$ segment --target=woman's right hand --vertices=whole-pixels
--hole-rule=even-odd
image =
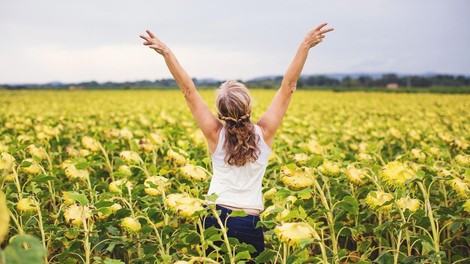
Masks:
[[[321,42],[325,37],[325,33],[327,33],[334,30],[334,28],[323,29],[321,29],[327,25],[326,21],[315,28],[308,32],[304,39],[302,44],[307,45],[309,49],[315,46]]]
[[[145,40],[146,41],[142,44],[146,46],[147,46],[152,49],[153,49],[160,54],[163,55],[169,51],[169,48],[162,42],[157,38],[155,36],[150,30],[146,30],[146,31],[148,35],[140,35],[141,38]]]

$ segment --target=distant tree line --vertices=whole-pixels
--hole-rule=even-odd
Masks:
[[[367,75],[362,75],[354,77],[348,76],[341,78],[337,78],[324,75],[314,75],[301,77],[297,84],[297,88],[330,87],[382,87],[386,87],[394,84],[398,87],[424,87],[447,86],[455,87],[470,86],[470,76],[465,76],[461,75],[457,76],[451,75],[443,75],[421,76],[417,75],[403,76],[399,76],[396,74],[384,74],[377,79]],[[247,83],[250,87],[271,88],[279,87],[282,80],[282,76],[274,77],[247,81]]]
[[[470,76],[437,74],[428,76],[412,75],[399,75],[391,73],[378,76],[380,77],[369,75],[357,75],[351,76],[345,75],[341,77],[333,75],[315,75],[303,76],[299,78],[297,85],[299,89],[325,88],[338,89],[340,86],[344,91],[347,88],[373,88],[388,87],[413,88],[446,87],[470,87]],[[0,89],[94,89],[152,89],[156,88],[165,89],[172,89],[178,87],[174,79],[160,79],[152,81],[146,80],[130,82],[109,82],[99,83],[95,81],[68,84],[62,83],[15,85],[0,84]],[[249,87],[254,88],[263,88],[268,89],[280,87],[282,76],[275,76],[273,77],[257,78],[243,82]],[[223,81],[212,79],[192,79],[197,86],[203,88],[212,88],[220,85]]]

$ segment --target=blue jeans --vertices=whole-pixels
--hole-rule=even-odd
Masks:
[[[237,238],[240,243],[246,243],[255,246],[256,252],[250,254],[253,258],[259,255],[263,251],[265,247],[263,231],[262,227],[255,228],[257,224],[260,220],[259,216],[249,215],[243,217],[229,217],[227,221],[227,235],[230,237]],[[221,211],[220,218],[223,224],[227,218],[233,210],[217,205],[216,206],[216,210]],[[212,226],[221,229],[216,219],[210,215],[205,218],[204,227],[206,229]]]

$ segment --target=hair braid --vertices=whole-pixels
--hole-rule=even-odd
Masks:
[[[224,149],[226,152],[225,160],[229,165],[242,166],[249,162],[254,162],[258,159],[259,153],[259,137],[255,132],[255,126],[250,122],[251,110],[251,99],[249,95],[248,90],[243,84],[235,81],[226,81],[219,89],[217,98],[218,118],[225,122],[226,133],[225,136]]]

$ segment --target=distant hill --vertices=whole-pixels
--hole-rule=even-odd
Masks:
[[[453,75],[429,72],[417,75],[415,74],[391,73],[376,73],[359,72],[355,73],[333,73],[306,75],[302,75],[298,82],[298,87],[365,87],[386,87],[390,85],[400,87],[421,87],[444,86],[470,86],[470,75]],[[109,89],[143,89],[166,88],[170,89],[178,87],[176,83],[171,77],[166,79],[150,80],[145,80],[129,82],[107,82],[101,83],[94,81],[75,83],[65,83],[57,81],[41,84],[0,84],[0,87],[7,89]],[[278,88],[282,80],[282,75],[270,75],[268,76],[262,76],[242,81],[251,87],[266,88]],[[193,80],[197,86],[204,87],[212,87],[220,85],[224,80],[210,78],[198,79],[194,78]]]

